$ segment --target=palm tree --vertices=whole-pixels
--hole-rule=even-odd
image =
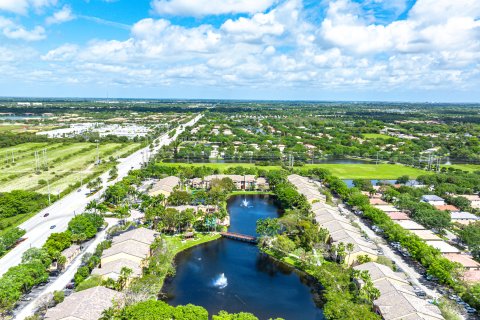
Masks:
[[[131,274],[133,273],[132,269],[126,267],[122,267],[119,277],[117,281],[117,289],[120,291],[124,290],[126,287],[130,278]]]
[[[98,203],[96,200],[93,200],[89,202],[86,207],[87,210],[93,210],[93,211],[96,215],[98,208],[99,204]]]
[[[348,252],[348,261],[350,261],[350,256],[354,249],[354,245],[353,243],[349,243],[346,245],[346,249]]]

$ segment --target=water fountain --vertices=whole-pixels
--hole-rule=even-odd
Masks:
[[[245,197],[242,201],[242,202],[241,206],[243,207],[247,207],[249,206],[249,202]]]
[[[227,278],[226,278],[224,273],[222,273],[214,280],[213,285],[218,288],[221,289],[225,288],[228,284],[228,282]]]

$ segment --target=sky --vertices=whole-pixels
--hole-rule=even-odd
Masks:
[[[0,0],[0,96],[39,97],[259,99],[270,100],[319,100],[457,102],[480,102],[480,0],[195,0]]]

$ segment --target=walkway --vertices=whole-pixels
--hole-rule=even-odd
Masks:
[[[257,238],[253,236],[245,235],[237,233],[229,232],[221,232],[220,234],[224,237],[235,240],[252,243],[257,243]]]

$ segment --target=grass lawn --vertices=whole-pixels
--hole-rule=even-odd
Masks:
[[[370,134],[363,134],[362,136],[366,139],[386,139],[395,138],[390,136],[382,134],[377,134],[374,133]]]
[[[447,165],[441,166],[446,168],[448,169],[449,167],[459,169],[461,170],[470,172],[479,171],[480,169],[480,165],[470,164],[455,164],[453,165]]]
[[[379,165],[371,164],[315,164],[311,165],[307,164],[306,168],[318,167],[327,169],[335,176],[342,179],[395,179],[403,175],[407,175],[411,178],[415,178],[420,175],[429,174],[425,171],[420,169],[400,165],[388,164],[377,164]]]
[[[47,186],[43,186],[39,189],[39,179],[49,180],[50,184],[50,190],[53,194],[57,194],[66,189],[69,185],[80,181],[91,174],[103,171],[107,167],[103,166],[93,166],[97,153],[94,143],[75,143],[67,144],[55,143],[49,144],[39,143],[27,143],[0,151],[0,157],[3,153],[3,161],[12,149],[15,153],[15,164],[9,163],[1,162],[0,167],[0,179],[7,179],[1,182],[0,191],[10,191],[16,189],[31,189],[43,193],[49,192]],[[99,154],[101,159],[106,162],[110,156],[116,157],[128,152],[132,152],[140,145],[136,143],[108,143],[100,145]],[[43,148],[47,148],[49,171],[41,171],[39,175],[34,172],[35,162],[34,151],[39,151],[40,155]]]
[[[429,174],[426,171],[401,165],[385,164],[380,164],[376,165],[373,163],[371,164],[307,164],[302,167],[296,167],[297,169],[306,168],[315,168],[315,167],[328,169],[333,175],[343,179],[395,179],[403,175],[407,175],[412,178],[415,178],[420,175]],[[205,166],[217,169],[222,172],[231,167],[241,166],[248,167],[254,167],[254,164],[232,163],[196,163],[192,164],[180,163],[161,163],[161,165],[176,166]],[[280,166],[257,166],[257,168],[268,170],[280,169]]]
[[[181,236],[173,236],[165,238],[169,246],[173,247],[175,251],[175,255],[183,251],[195,246],[208,242],[221,238],[221,234],[206,234],[196,233],[194,239],[190,240],[182,241]]]

